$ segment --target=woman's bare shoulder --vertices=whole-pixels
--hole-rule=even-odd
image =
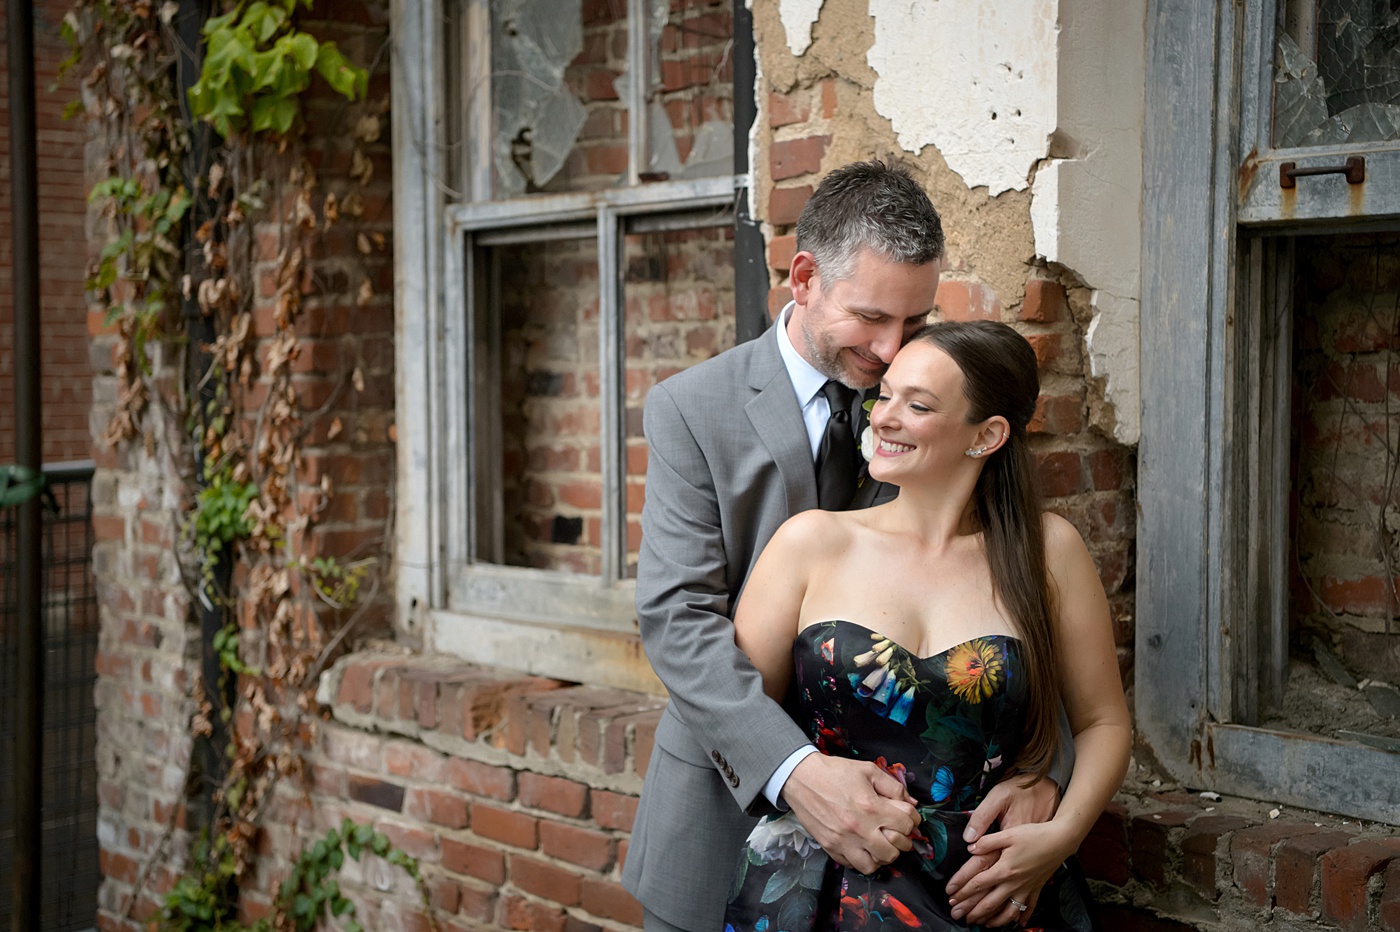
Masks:
[[[836,512],[812,509],[791,516],[779,529],[769,546],[776,543],[783,547],[791,547],[812,555],[839,549],[848,543],[852,534],[856,531],[859,512]]]

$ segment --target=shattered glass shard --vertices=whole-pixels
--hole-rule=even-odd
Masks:
[[[564,82],[565,69],[584,47],[580,0],[492,0],[492,94],[496,121],[495,164],[500,193],[511,197],[544,187],[563,167],[586,118],[586,111]]]
[[[1280,62],[1276,73],[1274,93],[1274,127],[1275,145],[1282,147],[1303,145],[1306,136],[1328,118],[1326,87],[1313,62],[1305,57],[1291,37],[1285,34],[1280,37],[1278,48]]]
[[[680,178],[699,178],[730,174],[733,170],[734,147],[733,128],[727,121],[709,120],[699,126],[694,135],[691,152],[679,174]]]
[[[1329,119],[1306,136],[1299,144],[1311,146],[1350,143],[1382,142],[1400,139],[1400,105],[1388,104],[1363,103],[1344,111]]]

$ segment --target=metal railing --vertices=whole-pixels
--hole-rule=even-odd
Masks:
[[[91,929],[95,925],[98,870],[95,682],[99,619],[92,566],[91,482],[94,470],[92,462],[44,466],[46,487],[43,493],[44,653],[45,659],[41,833],[42,901],[40,905],[41,929],[62,932]],[[16,709],[18,696],[17,660],[16,525],[14,509],[0,509],[0,878],[9,879],[13,868],[16,815],[14,809]],[[0,883],[0,930],[9,929],[13,907],[9,882]]]

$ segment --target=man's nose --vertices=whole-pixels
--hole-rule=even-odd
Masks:
[[[871,349],[884,363],[889,364],[902,346],[904,334],[900,323],[892,321],[879,328],[875,338],[871,343]]]

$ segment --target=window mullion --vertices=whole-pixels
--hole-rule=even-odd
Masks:
[[[468,198],[472,201],[489,201],[492,197],[494,126],[491,78],[491,16],[489,0],[467,0],[465,15],[462,19],[461,40],[467,52],[462,57],[465,67],[465,145],[461,148],[464,167],[461,175],[466,181]]]
[[[649,113],[647,104],[650,88],[649,0],[628,0],[628,66],[630,79],[628,83],[628,146],[629,150],[628,171],[628,184],[634,186],[640,183],[640,174],[649,166]]]
[[[600,453],[602,491],[601,540],[601,578],[604,585],[609,585],[622,578],[625,567],[626,532],[625,515],[626,502],[623,473],[624,434],[624,366],[622,332],[623,310],[620,221],[617,212],[601,206],[597,215],[599,298]]]

